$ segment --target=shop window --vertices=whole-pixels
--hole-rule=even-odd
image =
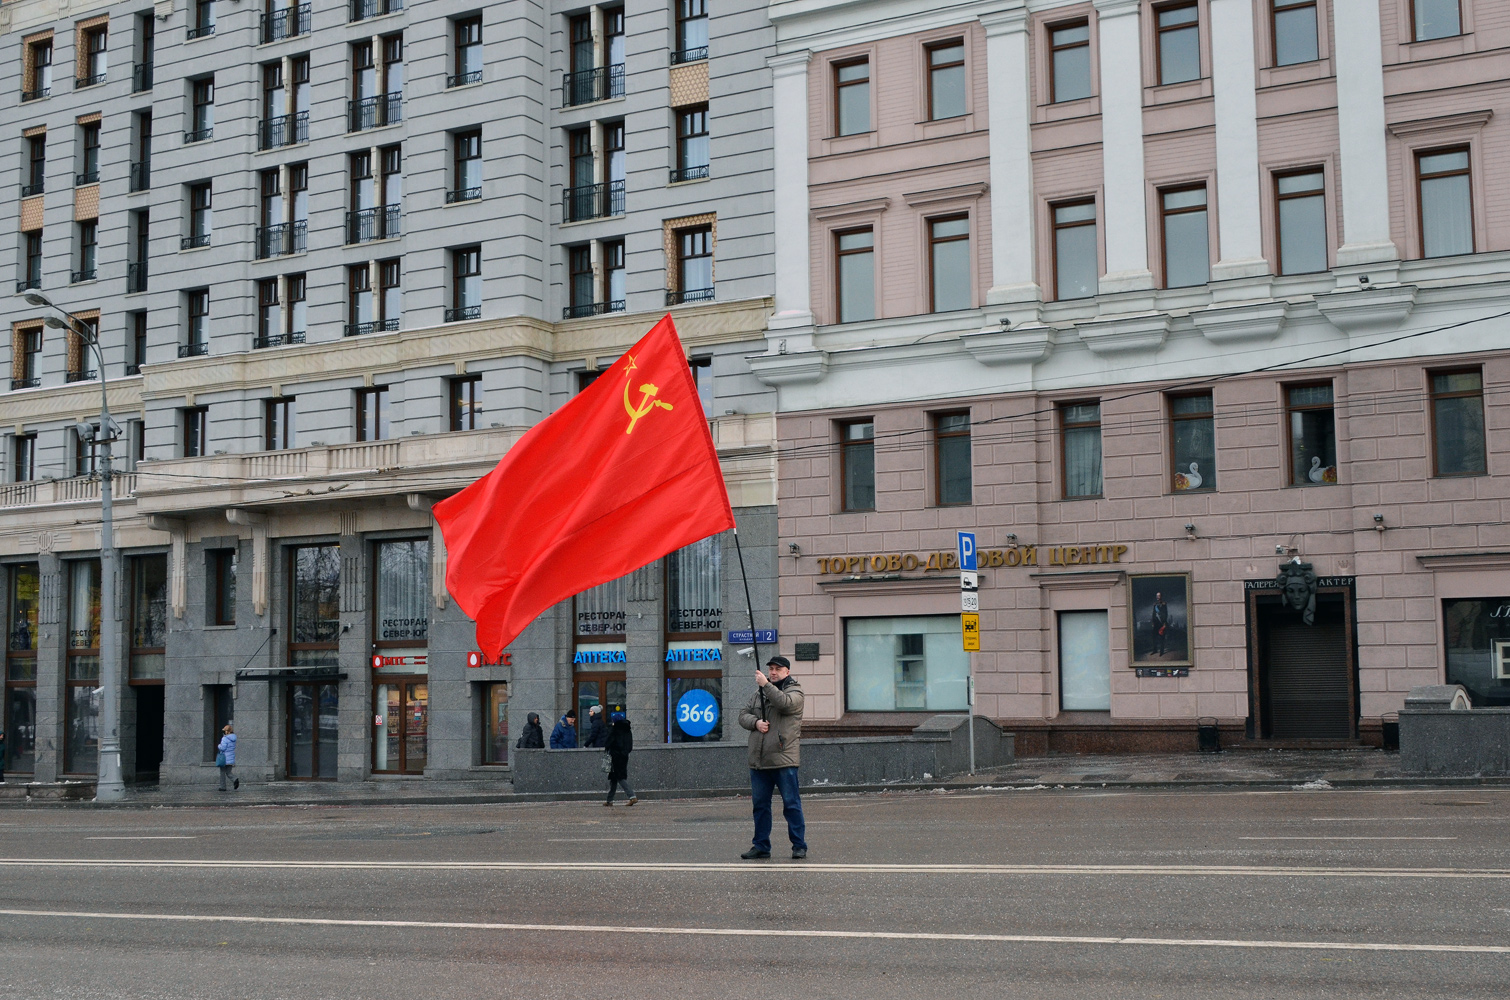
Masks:
[[[1317,22],[1317,0],[1272,0],[1272,17],[1271,26],[1274,48],[1274,62],[1277,67],[1314,61],[1319,58]]]
[[[1443,618],[1445,637],[1446,683],[1463,685],[1475,707],[1494,706],[1510,706],[1510,597],[1443,600]]]
[[[6,735],[7,771],[30,774],[35,768],[37,651],[39,615],[39,572],[37,564],[20,564],[9,567],[7,576],[9,615],[4,691],[4,731]]]
[[[846,711],[855,712],[912,711],[920,712],[963,711],[968,707],[969,654],[961,649],[959,616],[921,616],[917,617],[846,619],[845,624],[845,661]]]
[[[1059,408],[1061,432],[1064,498],[1070,499],[1102,496],[1103,491],[1102,472],[1102,442],[1100,408],[1098,402],[1062,403]]]
[[[625,634],[626,619],[624,579],[620,578],[597,586],[577,594],[575,601],[575,631],[578,638],[593,639],[603,637],[622,639]]]
[[[1088,21],[1049,27],[1051,62],[1050,101],[1054,103],[1070,101],[1091,96],[1091,65]]]
[[[1061,711],[1095,711],[1106,712],[1110,710],[1110,653],[1108,611],[1063,611],[1058,613],[1058,644]]]
[[[64,772],[70,774],[95,774],[98,769],[99,715],[101,707],[99,638],[101,622],[100,589],[100,565],[98,560],[79,560],[67,564],[68,593],[67,612],[67,664],[65,701]]]
[[[1482,374],[1479,369],[1469,371],[1430,373],[1431,387],[1434,471],[1437,476],[1484,475],[1487,470]]]
[[[626,578],[620,578],[583,591],[574,597],[573,702],[578,712],[579,727],[585,724],[592,706],[602,706],[605,712],[623,711],[627,702],[626,666],[627,662],[626,629]]]
[[[425,539],[381,542],[376,546],[376,563],[377,609],[375,642],[380,645],[394,642],[423,646],[428,640],[428,602],[430,598],[430,541]]]
[[[202,686],[204,730],[202,753],[202,762],[213,763],[218,750],[218,744],[226,725],[234,725],[234,685],[215,684]]]
[[[453,431],[474,430],[479,426],[481,383],[481,375],[467,375],[451,379],[450,386],[449,429]]]
[[[1069,300],[1097,295],[1099,269],[1096,206],[1092,199],[1052,206],[1054,293],[1057,300]]]
[[[838,322],[845,323],[873,320],[876,314],[875,301],[874,235],[871,228],[835,233],[836,274],[836,299],[838,306]]]
[[[667,591],[667,630],[669,634],[717,638],[722,635],[721,546],[716,535],[675,551],[666,557]]]
[[[129,676],[130,682],[162,683],[165,676],[165,649],[168,619],[167,596],[167,556],[162,554],[132,557],[128,566],[131,590]]]
[[[724,728],[722,695],[723,661],[723,619],[721,577],[722,545],[715,535],[673,552],[665,558],[667,631],[665,663],[667,742],[715,742],[722,739]]]
[[[841,137],[870,131],[870,77],[868,60],[862,60],[840,64],[834,67],[836,135]]]
[[[972,483],[972,458],[970,420],[969,412],[934,415],[935,498],[938,505],[968,505],[973,502]]]
[[[235,624],[237,564],[238,554],[236,549],[212,550],[207,553],[207,624],[221,626]]]
[[[340,609],[340,551],[337,545],[300,546],[289,550],[289,619],[287,665],[331,677],[287,683],[287,777],[298,780],[335,780],[339,728],[339,691],[334,675],[339,665],[338,644],[341,632]]]
[[[508,721],[508,707],[509,693],[507,683],[497,682],[479,685],[482,696],[480,700],[485,716],[482,734],[482,747],[481,760],[483,764],[503,765],[508,763],[510,745]]]
[[[970,241],[970,221],[965,215],[949,218],[931,220],[929,224],[930,250],[930,295],[932,312],[943,312],[972,308],[971,277],[972,267]]]
[[[1199,6],[1195,3],[1186,3],[1156,9],[1156,55],[1159,85],[1165,85],[1199,79],[1201,75],[1199,29]]]
[[[1169,396],[1170,439],[1173,459],[1172,490],[1179,492],[1215,490],[1217,486],[1214,435],[1214,407],[1212,393]]]
[[[930,118],[934,120],[946,119],[961,116],[966,113],[966,79],[964,43],[960,38],[927,47],[929,71],[928,81]]]
[[[1459,35],[1461,31],[1461,14],[1458,0],[1412,0],[1413,41],[1423,41]]]
[[[428,688],[428,622],[430,593],[430,542],[426,539],[383,541],[374,546],[375,578],[374,653],[374,698],[373,771],[422,774],[428,762],[429,693]]]
[[[1278,224],[1278,252],[1281,274],[1313,273],[1327,270],[1328,264],[1324,175],[1320,169],[1279,175],[1275,177]]]
[[[1170,288],[1200,285],[1209,282],[1210,268],[1208,241],[1207,191],[1203,186],[1164,191],[1160,194],[1163,245],[1165,286]]]
[[[1426,258],[1473,253],[1474,247],[1469,151],[1464,149],[1417,153],[1417,167],[1422,256]]]
[[[866,511],[875,509],[874,425],[872,421],[859,421],[840,424],[841,496],[841,509],[847,511]]]
[[[1337,483],[1333,386],[1328,384],[1286,387],[1286,412],[1289,428],[1291,485],[1332,484]]]

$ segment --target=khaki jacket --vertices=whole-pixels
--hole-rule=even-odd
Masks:
[[[757,690],[739,716],[739,725],[750,732],[748,760],[751,769],[775,769],[800,766],[799,746],[805,695],[795,677],[789,675],[780,688],[770,683]],[[770,723],[769,732],[762,734],[756,728],[756,722],[762,719]]]

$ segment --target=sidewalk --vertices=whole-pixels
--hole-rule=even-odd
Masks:
[[[848,786],[804,783],[804,795],[949,789],[1160,789],[1237,788],[1296,789],[1481,786],[1510,788],[1510,777],[1430,777],[1401,774],[1399,754],[1372,749],[1341,750],[1230,750],[1218,753],[1083,755],[1028,758],[988,773],[927,782]],[[140,808],[185,806],[346,806],[480,804],[596,800],[600,792],[515,794],[510,780],[448,781],[372,779],[359,782],[278,782],[243,785],[240,791],[221,793],[208,783],[203,787],[128,787],[126,800],[114,807]],[[21,784],[0,785],[0,805],[98,805],[88,801],[65,801],[50,792],[60,786],[33,786],[33,797],[26,798]],[[742,795],[745,789],[643,789],[641,798],[700,798]]]

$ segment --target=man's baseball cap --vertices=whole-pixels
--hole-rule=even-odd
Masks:
[[[778,655],[768,660],[766,666],[779,667],[790,669],[790,662],[786,657]]]

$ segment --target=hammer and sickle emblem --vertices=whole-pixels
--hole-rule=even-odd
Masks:
[[[639,419],[647,415],[657,408],[673,411],[673,405],[653,398],[658,394],[658,387],[650,383],[639,385],[641,396],[638,406],[630,402],[630,374],[637,366],[634,359],[630,357],[625,373],[626,379],[623,396],[625,409],[629,416],[630,420],[625,433],[631,435]]]

